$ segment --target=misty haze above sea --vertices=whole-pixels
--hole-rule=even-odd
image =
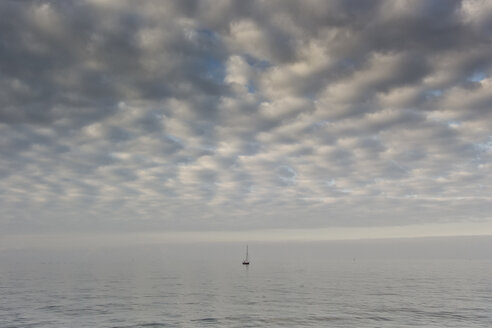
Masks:
[[[96,249],[34,250],[3,250],[0,254],[0,327],[290,327],[492,327],[492,274],[491,237],[467,237],[406,240],[249,244],[251,263],[249,267],[241,265],[246,246],[238,243],[169,244]]]

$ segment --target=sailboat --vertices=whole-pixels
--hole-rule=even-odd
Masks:
[[[246,247],[246,256],[242,263],[244,265],[248,265],[250,264],[249,260],[248,251],[248,244]]]

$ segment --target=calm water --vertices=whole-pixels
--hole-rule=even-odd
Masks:
[[[331,244],[300,245],[250,245],[251,265],[247,267],[241,265],[244,250],[243,245],[173,245],[120,249],[64,251],[20,251],[1,254],[0,283],[0,327],[350,327],[492,327],[492,261],[485,259],[465,259],[372,258],[365,253],[363,258],[345,257],[362,252],[347,247],[338,258]]]

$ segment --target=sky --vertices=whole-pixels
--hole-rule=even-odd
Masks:
[[[209,233],[208,238],[228,239],[249,236],[330,239],[387,236],[492,235],[492,1],[415,0],[361,1],[346,0],[166,1],[88,0],[74,1],[5,1],[0,3],[0,235],[17,241],[15,236],[93,234],[165,234],[193,238],[195,233]]]

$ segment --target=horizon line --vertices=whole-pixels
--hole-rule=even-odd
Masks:
[[[215,242],[219,243],[272,242],[312,242],[333,241],[382,240],[445,237],[469,237],[492,236],[492,222],[483,222],[479,223],[456,223],[369,227],[335,227],[287,229],[283,228],[270,229],[205,231],[181,231],[143,232],[54,232],[44,233],[3,235],[0,241],[0,251],[7,250],[38,248],[94,248],[139,245],[148,245],[174,243],[206,243]]]

